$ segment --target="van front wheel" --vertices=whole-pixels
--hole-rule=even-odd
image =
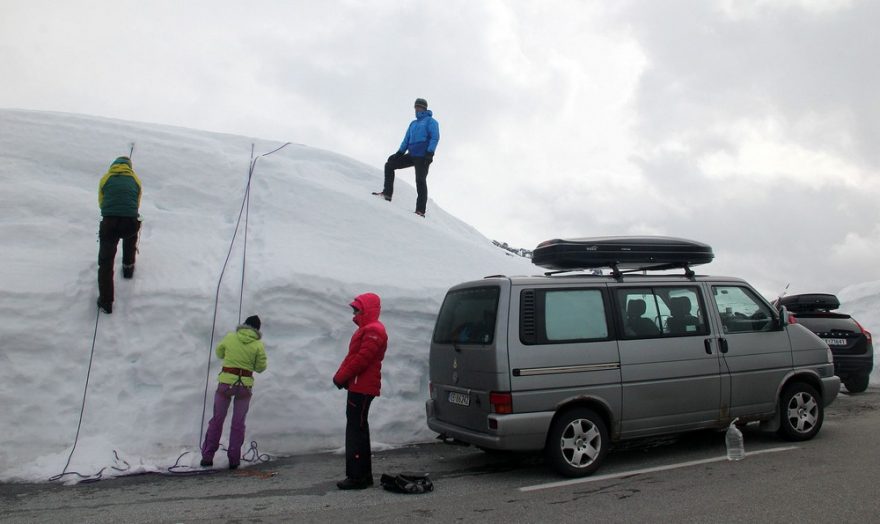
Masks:
[[[781,437],[790,441],[804,441],[813,438],[821,427],[824,419],[824,413],[822,401],[815,389],[807,384],[798,382],[786,387],[780,399],[781,425],[778,432]]]
[[[604,420],[599,415],[589,408],[575,408],[562,413],[551,426],[545,450],[547,460],[551,467],[559,474],[570,477],[581,477],[590,475],[598,469],[606,454],[609,446],[608,432]]]

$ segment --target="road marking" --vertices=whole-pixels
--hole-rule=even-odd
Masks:
[[[596,476],[568,480],[530,486],[519,488],[519,492],[528,492],[554,488],[618,478],[624,478],[643,474],[675,469],[716,462],[727,461],[727,455],[723,456],[668,465]],[[787,451],[797,449],[797,446],[785,446],[787,447],[770,448],[746,453],[746,456],[750,456],[768,453]]]

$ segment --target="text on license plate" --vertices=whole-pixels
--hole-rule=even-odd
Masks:
[[[847,343],[846,339],[834,338],[824,338],[826,339],[822,339],[830,346],[843,346],[847,345]]]
[[[454,392],[449,392],[448,401],[453,404],[464,406],[469,406],[470,400],[469,395],[464,393]]]

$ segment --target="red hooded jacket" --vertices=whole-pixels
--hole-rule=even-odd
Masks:
[[[345,386],[349,391],[374,396],[379,396],[381,387],[381,366],[387,346],[387,334],[384,326],[379,320],[381,306],[379,296],[372,293],[365,293],[355,298],[351,305],[362,312],[354,317],[354,321],[359,327],[351,339],[348,353],[334,376],[334,382]]]

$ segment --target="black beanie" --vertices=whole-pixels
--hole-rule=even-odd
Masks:
[[[417,98],[414,103],[414,106],[418,107],[419,106],[423,107],[426,109],[428,108],[428,104],[426,100],[422,98]]]
[[[261,326],[261,322],[259,317],[256,315],[254,315],[249,317],[245,320],[244,324],[253,328],[259,331]]]

